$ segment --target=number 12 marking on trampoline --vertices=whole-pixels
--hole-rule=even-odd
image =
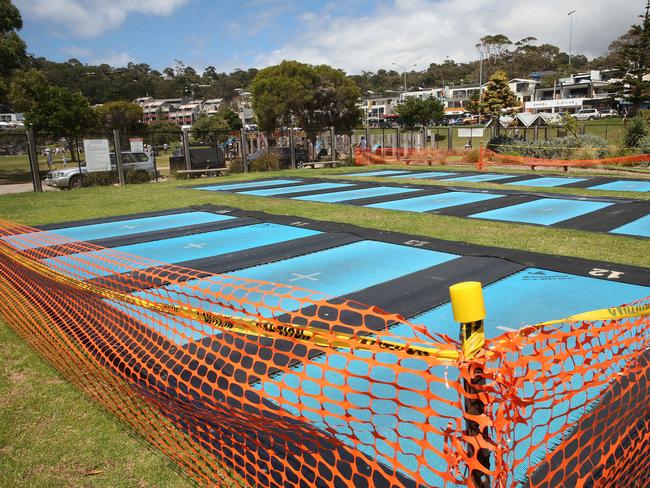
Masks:
[[[594,268],[588,274],[592,276],[599,277],[605,277],[608,279],[618,279],[625,273],[606,269]]]

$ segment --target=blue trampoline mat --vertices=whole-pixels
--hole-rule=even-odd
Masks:
[[[54,243],[83,241],[87,241],[156,231],[174,228],[234,219],[233,217],[206,212],[185,212],[181,213],[144,218],[124,220],[119,221],[63,228],[50,231],[44,231],[6,238],[7,241],[22,249],[40,247],[47,241],[49,235],[53,240],[60,236],[65,239],[53,241]]]
[[[261,223],[252,225],[223,230],[159,240],[86,253],[81,253],[47,259],[45,263],[67,274],[74,274],[81,279],[128,272],[134,269],[142,269],[151,266],[151,262],[139,263],[135,260],[131,260],[126,264],[122,264],[121,252],[165,263],[175,263],[215,256],[316,235],[320,232],[302,228],[269,223]],[[111,262],[105,262],[106,257]],[[100,264],[103,268],[97,269]]]
[[[364,177],[385,176],[397,175],[408,172],[407,170],[381,170],[379,171],[363,172],[344,174],[337,176],[358,177]]]
[[[650,215],[646,216],[636,220],[617,228],[610,231],[610,233],[632,235],[644,237],[650,237]]]
[[[406,178],[423,179],[432,178],[432,179],[450,176],[458,175],[458,173],[448,172],[433,171],[421,172],[417,172],[413,171],[406,174],[395,176],[395,178]]]
[[[355,186],[354,184],[336,183],[318,183],[314,184],[310,184],[286,187],[278,187],[266,189],[252,190],[241,192],[243,194],[257,196],[271,196],[283,194],[288,194],[313,191],[344,188],[346,187]]]
[[[396,210],[415,212],[423,212],[482,201],[501,197],[504,195],[466,192],[448,192],[440,194],[428,195],[418,197],[367,205],[367,207]]]
[[[277,180],[256,181],[245,183],[238,183],[223,185],[218,185],[196,188],[197,190],[214,191],[229,191],[252,188],[288,185],[294,183],[301,183],[303,180],[275,179]]]
[[[480,182],[493,181],[510,178],[514,177],[515,175],[489,174],[481,174],[477,175],[474,175],[458,177],[450,178],[445,181],[462,182]]]
[[[550,225],[598,210],[612,205],[612,203],[586,201],[576,200],[543,198],[542,199],[484,212],[471,215],[470,217],[492,220],[508,221],[546,225]]]
[[[537,187],[554,187],[585,181],[585,178],[578,178],[556,177],[543,177],[528,180],[524,180],[515,182],[506,183],[504,184],[511,185],[515,185]]]
[[[303,287],[333,296],[339,296],[353,292],[440,264],[459,257],[451,254],[374,241],[361,241],[342,246],[286,260],[241,270],[234,273],[239,277],[263,281],[269,281]]]
[[[311,201],[327,203],[331,203],[377,197],[389,195],[394,195],[420,191],[419,189],[393,187],[379,186],[380,187],[375,187],[321,194],[298,197],[293,198],[299,200]]]
[[[640,181],[618,180],[620,181],[609,182],[611,183],[602,184],[590,187],[587,189],[596,190],[623,191],[646,192],[650,192],[650,181]]]
[[[631,284],[592,278],[533,268],[528,268],[515,274],[489,285],[484,288],[484,297],[487,313],[485,321],[485,332],[487,337],[494,338],[511,329],[516,330],[526,326],[550,320],[559,319],[582,312],[630,303],[650,294],[650,288]],[[442,333],[456,337],[458,333],[458,324],[454,322],[451,304],[448,303],[411,319],[413,323],[426,325],[427,329],[433,333]]]

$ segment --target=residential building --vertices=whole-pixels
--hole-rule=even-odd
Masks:
[[[210,99],[206,100],[203,104],[203,113],[208,116],[216,115],[219,111],[223,104],[223,98],[216,99]]]
[[[24,113],[0,113],[0,128],[20,128],[24,127]]]
[[[550,112],[566,112],[573,113],[585,108],[609,108],[616,96],[611,87],[612,83],[620,80],[620,72],[616,70],[593,70],[589,72],[580,73],[559,79],[554,87],[535,88],[535,99],[525,103],[525,110],[533,113]]]
[[[141,106],[143,110],[143,123],[147,125],[157,121],[170,121],[170,113],[173,113],[181,104],[181,99],[154,99],[149,97],[136,99],[134,102]]]
[[[191,126],[199,117],[203,111],[203,101],[195,100],[181,105],[175,110],[169,112],[169,121],[180,126]]]

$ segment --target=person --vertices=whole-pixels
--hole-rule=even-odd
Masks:
[[[168,149],[168,144],[166,143],[164,143],[163,146],[164,153],[167,153]]]
[[[367,147],[367,142],[365,138],[365,136],[361,136],[358,147],[361,149],[366,149]]]
[[[468,138],[466,145],[463,147],[466,149],[471,149],[472,147],[472,142],[471,138]]]
[[[66,168],[67,166],[67,158],[65,154],[64,154],[62,158],[63,164],[63,168]]]
[[[52,152],[48,149],[46,149],[46,156],[48,168],[50,170],[52,169],[53,161],[53,157]]]

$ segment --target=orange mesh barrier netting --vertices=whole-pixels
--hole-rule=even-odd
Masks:
[[[453,157],[463,156],[467,154],[469,150],[461,149],[444,150],[442,149],[426,149],[392,148],[388,147],[383,149],[378,149],[373,152],[369,149],[357,148],[355,154],[355,165],[360,166],[382,164],[404,164],[408,165],[425,163],[429,166],[434,165],[445,164],[448,158]]]
[[[649,300],[630,307],[599,312],[558,323],[535,326],[487,342],[476,354],[466,358],[458,341],[369,306],[299,288],[201,272],[147,260],[7,222],[0,222],[0,317],[68,379],[180,465],[202,485],[291,486],[483,486],[513,486],[531,479],[544,463],[583,431],[580,426],[596,411],[606,412],[602,426],[614,425],[625,410],[606,404],[608,391],[618,386],[621,398],[646,398],[648,363],[641,360],[650,343]],[[602,457],[592,465],[603,470],[606,479],[627,480],[630,487],[648,473],[646,450],[650,437],[647,422],[614,432],[609,442],[624,452],[621,458]],[[562,459],[548,468],[558,476],[572,475]],[[595,448],[599,437],[580,439],[580,449]]]
[[[480,154],[480,158],[476,168],[481,169],[487,166],[501,166],[508,165],[536,167],[536,166],[557,167],[590,167],[597,166],[618,165],[622,166],[642,163],[646,163],[650,161],[650,155],[645,154],[630,156],[590,159],[548,159],[511,155],[498,153],[489,149],[481,147]]]

